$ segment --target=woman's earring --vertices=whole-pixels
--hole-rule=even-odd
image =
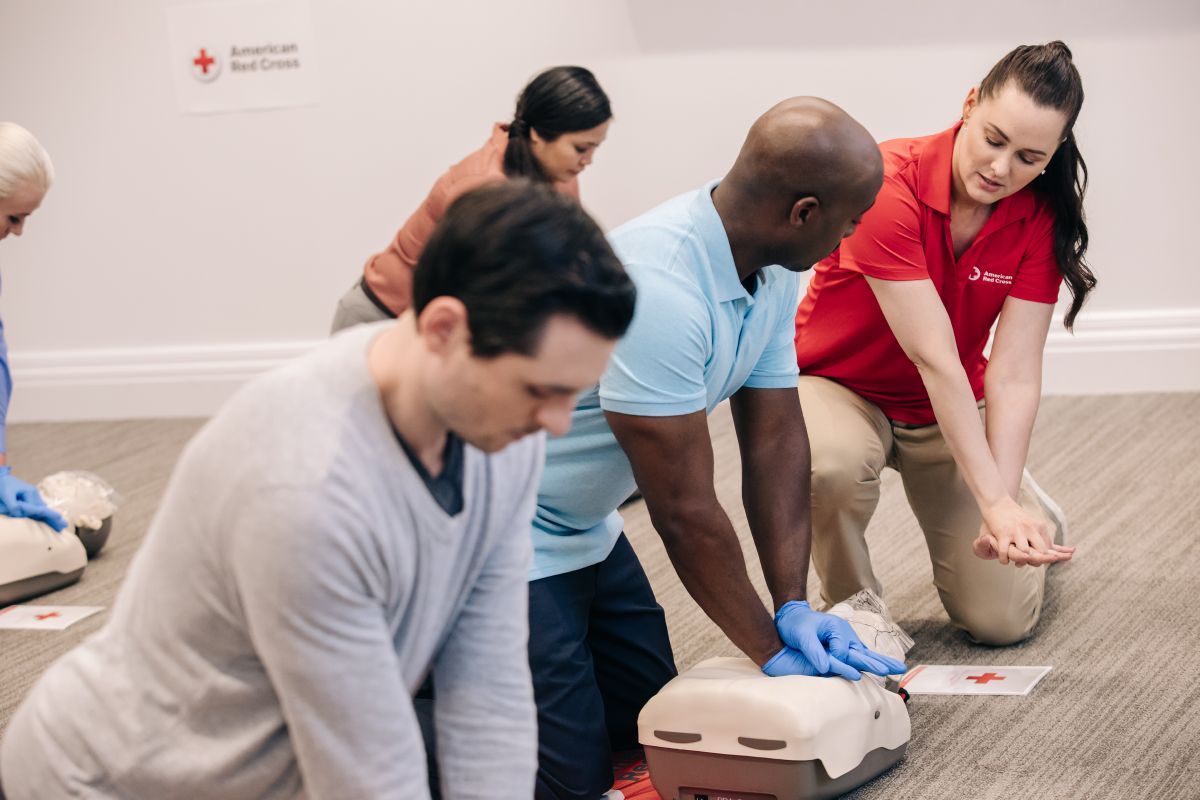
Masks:
[[[1044,168],[1041,172],[1041,175],[1045,175],[1046,174],[1046,170]]]

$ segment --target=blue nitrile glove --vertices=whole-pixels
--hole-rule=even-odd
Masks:
[[[0,515],[18,518],[27,518],[42,522],[52,527],[57,531],[62,531],[67,525],[66,520],[59,514],[47,506],[34,486],[12,476],[10,466],[0,466]]]
[[[826,674],[838,674],[848,677],[839,667],[845,667],[856,674],[861,671],[879,675],[900,674],[905,671],[904,663],[867,649],[848,622],[836,616],[812,610],[807,601],[790,601],[780,608],[775,617],[776,627],[781,639],[786,646],[799,651],[816,665],[820,665],[818,651],[829,658],[830,668]]]
[[[816,677],[826,677],[832,675],[838,675],[854,681],[862,679],[860,672],[827,655],[816,665],[798,650],[785,646],[762,667],[762,671],[769,676],[774,677],[797,675]]]

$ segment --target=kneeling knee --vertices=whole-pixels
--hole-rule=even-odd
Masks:
[[[1037,612],[1021,616],[998,614],[971,614],[955,619],[956,625],[964,630],[973,641],[979,644],[993,646],[1005,646],[1015,644],[1028,638],[1036,627],[1040,614],[1040,608]]]
[[[850,457],[835,453],[829,453],[820,455],[814,454],[811,471],[811,481],[813,496],[825,499],[835,499],[851,492],[860,484],[875,477],[861,459]]]

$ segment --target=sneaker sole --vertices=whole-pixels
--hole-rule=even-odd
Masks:
[[[1051,516],[1056,524],[1057,533],[1054,544],[1066,545],[1069,538],[1067,521],[1066,516],[1059,505],[1046,493],[1034,479],[1027,469],[1023,473],[1023,480],[1043,507]]]

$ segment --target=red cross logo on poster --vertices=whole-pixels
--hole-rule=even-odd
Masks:
[[[196,55],[192,56],[191,70],[194,77],[201,82],[210,82],[216,79],[220,73],[221,67],[221,62],[217,56],[209,51],[208,48],[201,47]]]

